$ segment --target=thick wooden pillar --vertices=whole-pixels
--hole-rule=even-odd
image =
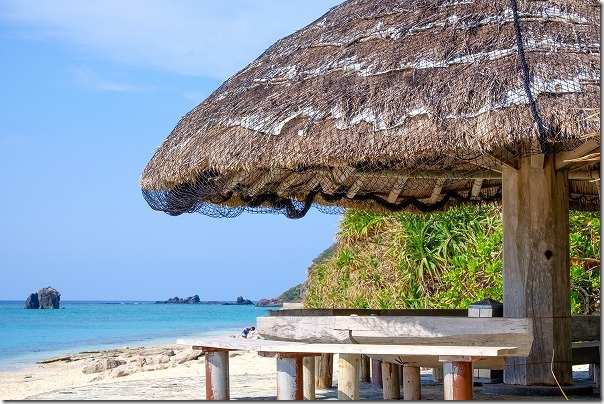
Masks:
[[[305,400],[316,400],[315,387],[315,356],[305,356],[303,359],[303,396]]]
[[[229,375],[229,351],[223,350],[205,351],[206,395],[206,400],[230,400]]]
[[[370,370],[371,358],[365,354],[361,355],[360,368],[360,381],[363,382],[370,382],[371,379],[370,374]]]
[[[473,379],[472,360],[468,357],[441,357],[440,360],[444,362],[443,366],[444,376],[444,400],[473,400]]]
[[[303,356],[298,354],[277,354],[277,400],[303,400]]]
[[[394,363],[386,362],[382,362],[383,396],[384,400],[400,400],[400,386],[399,369],[399,365]]]
[[[316,376],[316,388],[331,388],[333,383],[333,353],[328,353],[326,354],[321,354],[321,356],[316,358],[315,368]]]
[[[530,385],[556,385],[550,370],[552,361],[555,374],[561,385],[572,385],[571,344],[569,235],[568,210],[569,202],[568,171],[555,172],[553,156],[545,156],[545,160],[534,157],[521,158],[517,170],[504,164],[502,173],[503,187],[503,227],[504,249],[503,259],[504,317],[529,317],[534,319],[534,341],[530,355],[526,358],[508,358],[504,378],[505,384]]]
[[[382,375],[382,369],[381,365],[382,361],[377,359],[372,359],[371,362],[371,378],[372,386],[376,388],[383,388]]]
[[[360,396],[359,368],[360,366],[360,354],[345,354],[343,353],[339,355],[339,366],[338,395],[338,400],[359,400]]]
[[[402,368],[403,368],[403,400],[412,400],[416,401],[421,399],[421,376],[420,367],[413,363],[405,363]]]

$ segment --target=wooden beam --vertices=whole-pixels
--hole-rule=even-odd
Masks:
[[[571,151],[557,153],[555,159],[555,170],[564,170],[570,168],[573,164],[573,160],[575,160],[591,153],[592,153],[600,148],[600,143],[594,139],[591,139],[575,149]]]
[[[473,178],[490,179],[501,179],[501,173],[494,171],[486,171],[474,173],[472,175],[468,175],[468,171],[462,170],[453,170],[449,171],[445,170],[419,170],[411,172],[407,170],[384,170],[380,171],[363,171],[363,174],[369,177],[396,178],[409,177],[409,178],[446,179],[469,179]]]
[[[395,203],[403,188],[408,179],[408,176],[405,176],[398,179],[394,187],[390,193],[387,198],[388,203]]]
[[[351,199],[354,198],[354,197],[363,185],[366,179],[366,177],[362,175],[358,175],[352,185],[349,188],[347,193],[347,197]]]
[[[473,198],[477,198],[479,196],[481,188],[482,188],[483,179],[475,179],[473,184],[472,186],[471,195]]]

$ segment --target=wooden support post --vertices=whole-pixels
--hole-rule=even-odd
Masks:
[[[305,356],[303,359],[303,398],[306,400],[316,400],[315,389],[315,357],[311,356]]]
[[[303,400],[303,357],[299,354],[277,354],[277,400]]]
[[[225,350],[214,350],[205,352],[206,393],[206,400],[230,400],[229,375],[229,351]]]
[[[569,197],[568,172],[554,170],[554,156],[547,155],[542,168],[531,166],[531,157],[520,159],[517,170],[504,165],[502,174],[503,188],[502,194],[503,206],[503,280],[504,317],[527,317],[533,319],[534,342],[529,357],[508,357],[504,378],[505,384],[530,385],[557,385],[550,369],[552,365],[558,382],[562,385],[572,385],[571,318],[570,303],[569,216]]]
[[[371,364],[371,378],[372,386],[375,388],[383,388],[381,360],[376,359],[372,359]]]
[[[441,357],[440,360],[444,362],[443,368],[444,374],[444,400],[473,400],[473,374],[471,357]]]
[[[360,381],[363,382],[370,382],[371,379],[370,374],[370,366],[371,360],[369,356],[363,354],[362,356],[361,354],[360,369]]]
[[[399,365],[394,363],[386,362],[382,362],[383,396],[384,400],[396,400],[400,399],[400,388],[399,369]]]
[[[328,353],[326,354],[321,354],[321,356],[317,358],[318,363],[315,370],[316,374],[316,388],[331,388],[333,383],[333,353]]]
[[[441,367],[437,368],[433,368],[432,371],[432,377],[434,382],[443,382],[444,377],[443,372],[443,368]]]
[[[339,370],[338,393],[338,400],[359,400],[360,396],[359,368],[360,362],[360,354],[345,354],[343,353],[339,355]]]
[[[419,366],[412,363],[405,363],[403,366],[403,400],[421,400],[421,375]]]

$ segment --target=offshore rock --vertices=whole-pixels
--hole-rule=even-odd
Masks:
[[[50,287],[42,288],[36,293],[32,293],[26,300],[25,304],[25,308],[30,309],[60,309],[60,298],[61,294],[55,289],[49,286]]]
[[[197,304],[201,303],[198,295],[194,295],[185,299],[184,298],[174,297],[169,299],[165,301],[157,301],[154,303],[159,304]]]
[[[50,287],[43,288],[38,291],[39,308],[44,309],[59,309],[60,303],[60,298],[61,294],[55,289],[49,286]]]
[[[38,309],[39,307],[38,293],[32,293],[26,300],[25,304],[25,308],[28,309]]]
[[[283,301],[279,299],[275,298],[271,299],[261,299],[256,303],[256,307],[282,307],[283,305]]]
[[[236,301],[236,304],[239,305],[253,305],[253,303],[252,301],[248,299],[244,299],[242,296],[239,296]]]

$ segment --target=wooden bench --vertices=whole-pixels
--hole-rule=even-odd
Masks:
[[[571,335],[572,345],[572,361],[573,365],[589,364],[594,381],[599,387],[600,371],[600,334],[601,330],[600,323],[600,315],[572,315]]]
[[[260,336],[270,336],[270,340],[251,340],[228,338],[213,338],[178,341],[206,353],[206,399],[228,399],[228,352],[240,350],[255,351],[264,356],[277,357],[277,399],[302,399],[305,395],[314,397],[314,360],[303,359],[326,353],[338,353],[340,357],[338,392],[338,399],[359,399],[359,362],[362,354],[379,358],[387,363],[403,364],[409,371],[408,390],[412,392],[411,399],[420,399],[419,366],[443,366],[445,372],[444,383],[444,399],[473,399],[473,363],[479,363],[481,368],[504,368],[506,356],[527,356],[532,342],[532,322],[528,319],[425,317],[358,316],[344,317],[316,317],[297,316],[293,317],[261,317],[257,319],[257,329]],[[309,380],[304,384],[303,368],[307,371]],[[384,392],[386,399],[388,390],[385,385]]]

